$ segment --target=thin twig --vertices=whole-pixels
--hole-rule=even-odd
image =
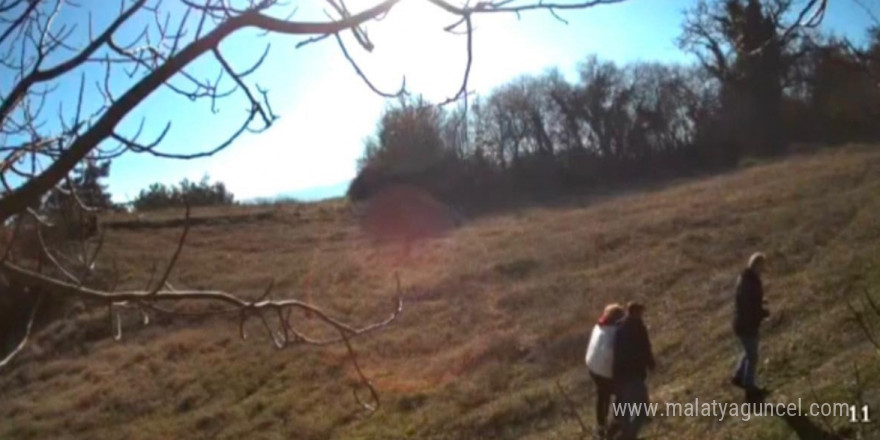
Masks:
[[[185,209],[184,228],[177,245],[176,249],[156,287],[151,293],[153,295],[157,294],[160,290],[164,288],[172,270],[175,266],[184,246],[186,238],[190,229],[190,206],[185,197],[184,199]]]
[[[576,409],[576,405],[567,393],[561,384],[560,379],[557,379],[555,382],[558,392],[562,395],[568,406],[570,414],[578,423],[580,427],[581,431],[581,438],[585,438],[589,433],[589,431],[586,425]]]
[[[37,297],[34,305],[31,310],[25,330],[26,331],[16,347],[0,361],[0,369],[1,369],[10,363],[22,350],[26,346],[32,330],[38,310],[43,298],[43,293],[41,292]]]

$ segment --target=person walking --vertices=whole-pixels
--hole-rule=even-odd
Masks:
[[[761,277],[765,263],[765,255],[761,253],[755,253],[750,257],[747,267],[740,275],[737,282],[735,301],[735,313],[733,325],[734,332],[743,347],[744,353],[731,380],[732,385],[745,389],[748,400],[760,399],[766,394],[766,390],[756,386],[755,379],[756,368],[758,364],[759,330],[762,321],[769,316],[769,312],[764,308],[763,287]]]
[[[607,418],[614,390],[613,372],[614,342],[619,322],[624,317],[624,308],[615,302],[606,306],[603,313],[591,331],[590,338],[585,358],[589,373],[596,386],[596,409],[597,435],[602,439],[607,433]]]
[[[621,421],[621,439],[628,440],[636,439],[639,431],[647,418],[647,406],[649,399],[646,382],[647,372],[655,369],[655,362],[648,333],[643,321],[644,305],[636,302],[627,303],[626,315],[622,320],[615,339],[614,350],[613,373],[615,379],[618,405],[623,405],[624,411],[624,416]]]

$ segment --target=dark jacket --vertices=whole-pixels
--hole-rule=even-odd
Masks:
[[[616,335],[614,347],[614,356],[613,371],[615,380],[639,379],[644,380],[648,369],[653,369],[655,365],[650,341],[647,330],[641,318],[627,316],[622,321]]]
[[[734,331],[738,336],[751,338],[757,337],[762,320],[770,314],[763,308],[763,289],[761,280],[757,273],[750,269],[745,269],[739,277],[736,289],[736,302],[734,322]]]

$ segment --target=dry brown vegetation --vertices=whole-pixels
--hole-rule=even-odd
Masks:
[[[399,438],[576,438],[579,432],[554,384],[558,379],[571,393],[582,415],[592,421],[592,390],[582,360],[589,329],[605,302],[633,299],[644,301],[660,369],[648,380],[656,401],[739,401],[740,395],[725,384],[739,350],[730,332],[731,292],[736,273],[753,250],[768,253],[767,296],[773,314],[766,328],[759,374],[775,392],[770,400],[851,400],[853,363],[860,365],[866,396],[878,396],[878,361],[844,305],[862,288],[880,287],[880,197],[880,150],[854,146],[752,167],[705,180],[681,182],[658,189],[609,197],[580,197],[478,218],[445,235],[408,248],[367,239],[344,202],[276,207],[236,207],[194,212],[197,217],[237,216],[248,221],[206,221],[195,224],[171,280],[175,286],[195,289],[213,287],[259,296],[271,278],[277,279],[275,292],[291,292],[357,322],[384,314],[392,307],[394,274],[400,273],[405,289],[406,311],[390,329],[355,341],[363,366],[381,394],[384,406],[370,417],[363,417],[350,394],[357,375],[344,360],[344,347],[294,347],[278,352],[256,326],[248,342],[239,340],[235,320],[221,317],[160,319],[144,328],[135,315],[127,317],[123,342],[113,342],[104,314],[71,317],[43,329],[15,365],[0,373],[0,439],[102,439],[211,438],[248,439]],[[159,228],[114,228],[106,234],[104,261],[116,261],[125,286],[141,287],[148,280],[150,264],[165,262],[179,237],[180,227],[172,222]],[[646,433],[666,438],[795,438],[783,420],[766,418],[753,421],[657,418]],[[845,434],[853,429],[841,419],[827,421]],[[161,213],[138,221],[168,221],[174,213]],[[295,323],[307,329],[312,319],[301,315]]]

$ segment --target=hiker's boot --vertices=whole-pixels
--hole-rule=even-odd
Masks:
[[[739,376],[732,376],[729,383],[736,387],[744,389],[746,388],[745,384],[744,384]]]
[[[762,403],[769,393],[769,391],[765,388],[754,386],[746,388],[746,397],[748,401]]]

